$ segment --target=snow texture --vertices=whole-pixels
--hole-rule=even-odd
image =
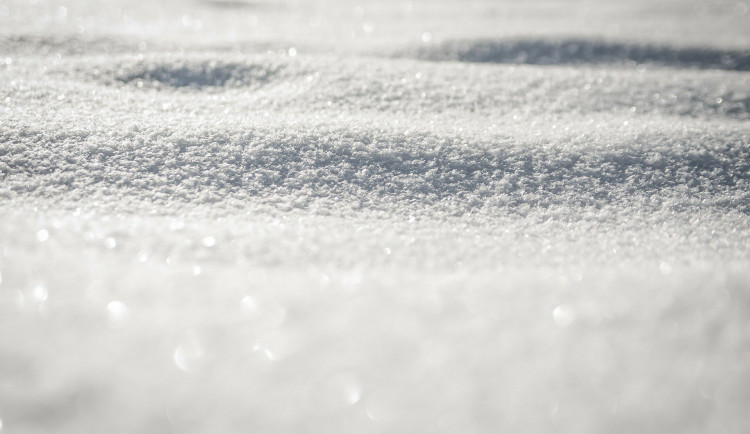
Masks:
[[[750,75],[750,5],[745,2],[690,3],[679,0],[616,2],[421,1],[257,0],[75,2],[8,0],[0,4],[0,433],[180,432],[355,433],[638,432],[745,433],[750,431]]]

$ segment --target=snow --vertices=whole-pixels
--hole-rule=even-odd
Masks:
[[[750,15],[745,2],[598,2],[380,1],[115,1],[106,3],[8,0],[0,6],[0,431],[11,433],[166,432],[477,432],[712,432],[743,433],[750,430],[750,320],[750,74]]]
[[[607,63],[614,64],[631,63],[642,64],[653,63],[667,66],[721,69],[744,71],[750,69],[750,54],[741,50],[719,50],[703,48],[675,48],[668,46],[629,44],[579,39],[559,40],[536,40],[523,39],[502,41],[486,40],[451,41],[435,47],[417,49],[418,57],[433,60],[452,60],[470,62],[513,63],[538,65],[561,64],[592,64]]]

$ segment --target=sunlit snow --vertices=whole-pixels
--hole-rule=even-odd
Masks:
[[[750,433],[750,4],[745,1],[639,0],[635,1],[395,0],[116,0],[112,1],[0,0],[0,431],[10,433]]]

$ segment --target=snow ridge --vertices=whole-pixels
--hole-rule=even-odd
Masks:
[[[457,210],[501,206],[599,205],[637,201],[652,205],[671,196],[676,207],[719,206],[750,212],[750,145],[737,133],[736,137],[679,136],[679,147],[670,139],[656,135],[613,141],[592,151],[584,138],[571,138],[554,144],[500,140],[493,142],[429,134],[317,128],[313,134],[302,129],[255,128],[248,130],[197,130],[190,134],[170,129],[151,128],[104,136],[98,133],[80,132],[55,133],[39,130],[5,131],[0,138],[0,167],[4,183],[15,193],[50,195],[109,189],[110,194],[126,192],[135,196],[174,198],[188,202],[234,198],[294,197],[298,206],[304,207],[307,199],[333,197],[374,201],[383,204],[394,201],[427,205],[449,200]]]

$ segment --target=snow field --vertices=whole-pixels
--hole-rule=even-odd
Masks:
[[[294,1],[112,2],[107,4],[8,0],[0,10],[0,431],[9,433],[168,432],[368,433],[621,432],[743,433],[749,431],[750,358],[748,262],[750,257],[750,88],[747,13],[742,2],[535,2],[402,2]]]

